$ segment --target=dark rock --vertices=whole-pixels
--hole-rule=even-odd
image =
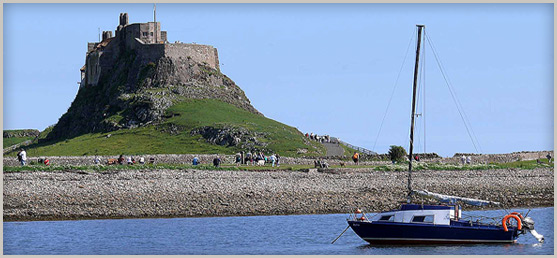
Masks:
[[[39,130],[33,129],[26,129],[24,130],[12,130],[4,131],[3,134],[3,138],[22,137],[36,137],[40,134]]]
[[[225,127],[219,128],[211,126],[206,126],[198,128],[194,129],[190,132],[192,136],[193,135],[200,135],[210,143],[219,145],[224,146],[240,146],[243,148],[247,148],[249,149],[259,147],[264,147],[268,144],[258,141],[256,137],[263,137],[268,133],[253,132],[241,127]]]

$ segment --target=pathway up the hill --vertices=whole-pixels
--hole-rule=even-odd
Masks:
[[[330,143],[323,143],[323,144],[326,148],[326,155],[327,157],[340,156],[344,155],[344,148],[341,147],[340,144],[336,143],[328,142]]]

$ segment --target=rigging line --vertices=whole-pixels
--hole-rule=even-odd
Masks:
[[[423,93],[422,100],[423,98],[422,109],[423,131],[423,145],[424,143],[423,152],[426,153],[426,115],[425,117],[426,109],[426,74],[425,70],[426,62],[426,47],[424,47],[423,52],[424,53],[423,58],[423,64],[422,66],[424,70],[423,75],[422,73],[423,79],[423,90],[422,95]],[[424,35],[426,35],[427,31],[424,27]]]
[[[466,127],[470,129],[469,136],[474,144],[474,140],[477,145],[478,148],[475,148],[477,152],[479,147],[479,152],[482,153],[483,151],[479,142],[477,138],[466,113],[461,103],[456,95],[456,90],[455,92],[452,88],[452,83],[450,82],[450,78],[446,77],[447,85],[449,89],[454,96],[453,100],[461,113],[461,117]],[[437,57],[435,50],[436,49],[432,40],[426,35],[428,37],[428,41],[434,52],[436,59]],[[440,64],[440,69],[442,70],[443,76],[445,76],[444,71],[442,67],[442,63],[440,59],[438,59],[438,63]],[[471,136],[470,134],[471,131]]]
[[[425,102],[424,103],[423,97],[421,93],[425,85],[425,48],[423,48],[422,53],[420,60],[420,70],[418,76],[419,76],[419,80],[416,99],[417,111],[415,124],[419,124],[423,120],[424,112],[423,110]],[[424,148],[422,148],[421,141],[421,135],[420,126],[415,126],[416,133],[414,134],[417,138],[416,144],[413,146],[417,147],[417,153],[420,151],[424,152]],[[418,119],[419,116],[422,116],[422,119]],[[421,112],[419,111],[421,108]],[[424,143],[425,146],[425,140]]]
[[[425,115],[426,111],[425,109],[426,105],[425,93],[426,83],[426,51],[427,47],[424,47],[422,51],[423,54],[421,59],[422,61],[421,70],[421,89],[420,87],[421,93],[421,115],[422,119],[421,120],[423,123],[423,153],[426,153],[426,136],[425,125],[426,119]],[[425,27],[424,29],[424,35],[427,33]]]
[[[409,52],[410,47],[416,33],[417,32],[414,32],[409,42],[402,65],[401,66],[394,85],[393,86],[393,90],[389,99],[388,104],[382,119],[378,133],[372,149],[372,151],[375,151],[376,144],[380,135],[381,130],[383,125],[390,106],[393,97],[397,87],[398,82],[404,66],[406,60]]]
[[[455,93],[454,93],[452,87],[451,89],[450,83],[443,69],[432,42],[430,38],[426,35],[427,40],[431,47],[440,70],[448,88],[452,98],[455,103],[456,107],[457,105],[457,110],[462,119],[465,126],[467,132],[471,140],[476,151],[478,153],[478,149],[470,131],[470,129],[463,115],[463,111],[459,105],[459,103],[456,99]]]

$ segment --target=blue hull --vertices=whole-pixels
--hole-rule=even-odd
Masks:
[[[471,226],[467,223],[455,222],[450,225],[438,225],[410,223],[383,222],[377,221],[371,222],[347,221],[356,234],[366,241],[372,244],[444,244],[449,243],[453,244],[460,243],[514,243],[518,236],[518,229],[511,227],[508,231],[504,231],[502,227],[482,224],[475,224]]]

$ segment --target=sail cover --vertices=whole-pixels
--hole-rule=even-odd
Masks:
[[[455,203],[458,201],[471,205],[478,206],[486,206],[491,204],[494,205],[500,205],[500,203],[499,202],[495,202],[484,200],[475,199],[462,197],[445,195],[431,192],[424,190],[414,190],[413,193],[418,194],[424,196],[432,197],[442,202],[449,203]]]

